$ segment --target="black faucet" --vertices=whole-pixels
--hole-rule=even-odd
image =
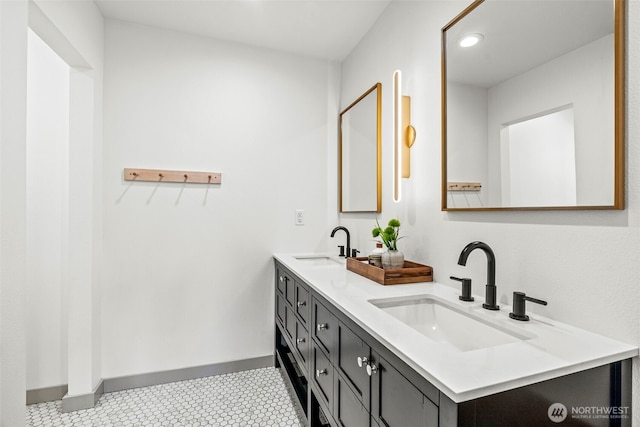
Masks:
[[[491,248],[486,243],[477,241],[468,244],[462,251],[459,257],[458,262],[459,265],[465,266],[469,255],[474,249],[482,249],[486,254],[488,263],[487,266],[487,279],[485,301],[483,308],[490,310],[499,310],[499,307],[496,303],[496,297],[497,289],[495,283],[495,256]]]
[[[351,255],[350,238],[350,234],[347,228],[343,226],[336,226],[332,231],[330,237],[334,237],[335,233],[340,230],[343,230],[346,234],[346,256],[343,252],[341,247],[340,256],[350,257],[349,256]]]

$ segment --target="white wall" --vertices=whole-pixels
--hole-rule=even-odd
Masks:
[[[0,94],[0,179],[0,426],[19,426],[24,424],[26,395],[25,391],[26,375],[25,350],[26,248],[26,181],[24,168],[26,155],[26,66],[28,9],[26,1],[2,2],[0,4]]]
[[[27,323],[26,327],[27,349],[27,389],[31,390],[56,385],[67,384],[67,329],[65,300],[66,288],[63,276],[67,260],[65,256],[67,207],[69,120],[69,66],[34,33],[29,30],[28,45],[26,185],[27,189]]]
[[[402,1],[391,3],[376,24],[343,64],[341,105],[347,105],[362,88],[380,80],[383,85],[383,180],[383,213],[379,216],[383,222],[395,216],[403,223],[401,248],[409,259],[434,266],[435,280],[450,284],[449,275],[462,275],[473,278],[473,292],[483,296],[486,273],[486,261],[483,254],[472,255],[466,267],[457,266],[458,255],[466,243],[475,240],[486,241],[493,249],[497,258],[498,299],[501,305],[510,305],[513,291],[517,290],[549,301],[548,307],[527,306],[532,313],[539,314],[636,345],[640,345],[640,264],[637,256],[640,240],[640,101],[637,89],[640,83],[640,2],[629,1],[628,25],[627,182],[627,209],[623,211],[545,212],[440,212],[440,29],[467,6],[468,2],[436,1],[423,2]],[[412,153],[412,177],[404,183],[403,202],[393,205],[391,193],[391,101],[392,73],[395,68],[401,68],[406,85],[404,92],[412,97],[412,121],[418,134]],[[354,246],[367,254],[373,247],[370,234],[375,216],[342,214],[339,221],[352,230]],[[638,379],[638,363],[634,362],[634,413],[640,413],[640,383]]]
[[[104,186],[105,227],[103,311],[103,376],[107,378],[273,355],[273,253],[279,251],[324,251],[330,230],[327,218],[327,159],[329,142],[336,143],[337,102],[331,100],[335,90],[336,67],[326,62],[117,21],[108,21],[106,28]],[[124,167],[222,172],[221,186],[143,183],[123,181]],[[294,226],[295,209],[305,209],[305,226]]]

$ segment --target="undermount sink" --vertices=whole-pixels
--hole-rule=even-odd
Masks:
[[[522,341],[534,337],[519,331],[515,331],[503,326],[492,323],[488,320],[470,313],[465,310],[431,295],[415,295],[417,296],[369,300],[370,303],[431,339],[435,341],[449,346],[458,351],[469,351]]]
[[[342,265],[343,263],[339,260],[328,256],[320,255],[309,255],[307,256],[295,256],[294,258],[298,261],[300,261],[307,265],[318,266],[323,266]]]

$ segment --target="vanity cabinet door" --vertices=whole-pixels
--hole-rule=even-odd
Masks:
[[[296,312],[305,326],[306,328],[308,325],[309,311],[309,293],[307,289],[302,285],[298,282],[296,282],[295,291],[295,306]]]
[[[312,369],[311,374],[314,382],[320,391],[320,396],[327,408],[333,408],[333,391],[334,371],[329,359],[319,347],[314,343],[312,343]]]
[[[312,335],[318,344],[327,354],[330,360],[332,360],[334,351],[336,334],[338,321],[334,315],[326,308],[314,298],[313,301],[313,328]]]
[[[366,410],[370,410],[370,378],[367,373],[366,366],[371,358],[369,345],[360,338],[357,334],[340,322],[338,325],[338,345],[335,364],[345,381],[347,381],[357,397]]]
[[[307,372],[307,363],[309,355],[309,341],[308,332],[300,322],[296,322],[296,334],[295,345],[296,351],[302,363],[303,372]]]
[[[285,307],[286,312],[285,319],[285,330],[290,342],[293,343],[295,342],[296,330],[296,319],[293,310],[288,306]]]
[[[286,323],[286,305],[284,301],[283,296],[277,293],[276,294],[276,312],[277,320],[280,322],[283,327]]]
[[[371,414],[373,418],[380,426],[391,427],[404,427],[408,426],[425,427],[438,426],[438,407],[425,397],[420,391],[389,363],[385,359],[374,353],[369,372],[371,372],[371,406]]]
[[[295,303],[295,283],[292,277],[293,276],[285,276],[286,280],[286,285],[285,298],[288,304],[292,306],[293,307]]]
[[[333,409],[333,414],[336,422],[342,427],[370,427],[370,415],[366,408],[362,405],[360,398],[351,388],[348,381],[343,378],[338,371],[335,375],[336,382],[334,391],[335,405]]]

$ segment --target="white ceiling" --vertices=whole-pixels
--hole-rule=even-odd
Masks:
[[[391,0],[94,0],[103,15],[108,18],[140,23],[240,43],[325,59],[340,61],[349,54],[374,23]]]

